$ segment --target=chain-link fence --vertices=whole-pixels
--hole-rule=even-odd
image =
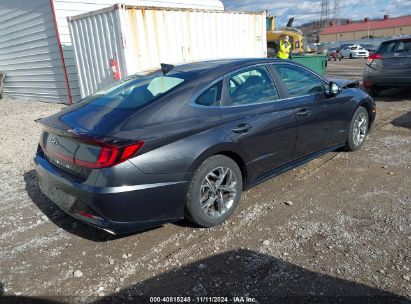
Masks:
[[[325,49],[332,48],[337,48],[342,45],[344,44],[348,44],[350,45],[354,44],[365,45],[371,45],[376,47],[378,46],[384,41],[392,37],[382,37],[380,38],[367,38],[355,40],[338,41],[334,42],[326,42],[324,43]]]

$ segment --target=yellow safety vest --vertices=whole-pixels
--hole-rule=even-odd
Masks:
[[[281,39],[279,50],[277,54],[277,57],[283,59],[288,59],[289,57],[290,50],[291,48],[291,44],[287,41],[283,42]]]

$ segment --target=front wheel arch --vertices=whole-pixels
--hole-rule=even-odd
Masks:
[[[372,106],[366,101],[364,101],[360,103],[353,113],[354,114],[357,110],[359,107],[363,107],[367,110],[368,116],[368,128],[370,129],[372,125],[373,122],[372,117]]]
[[[349,130],[344,148],[345,151],[355,151],[361,148],[364,143],[369,130],[370,121],[370,117],[366,108],[360,105],[355,111],[352,117],[350,124]],[[361,127],[359,119],[361,118],[361,114],[363,118],[368,120],[366,125],[364,127]],[[358,141],[360,136],[362,136],[361,141],[355,142],[356,138],[355,133],[358,136],[357,141]]]

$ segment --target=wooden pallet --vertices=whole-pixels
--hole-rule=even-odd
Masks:
[[[5,75],[3,72],[0,72],[0,99],[2,96],[2,92],[3,86]]]

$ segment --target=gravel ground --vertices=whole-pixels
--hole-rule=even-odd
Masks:
[[[411,293],[411,99],[409,92],[398,92],[394,90],[377,99],[378,110],[376,123],[363,148],[355,153],[331,153],[264,183],[244,193],[238,209],[231,219],[223,225],[212,229],[198,229],[184,221],[124,237],[113,237],[85,225],[65,215],[40,193],[33,169],[33,157],[40,131],[34,120],[58,111],[62,105],[4,99],[0,100],[0,131],[2,144],[0,163],[0,302],[29,302],[40,297],[46,302],[110,302],[137,301],[149,303],[150,299],[139,296],[189,296],[192,303],[202,302],[197,296],[227,296],[230,303],[234,296],[249,296],[248,300],[263,303],[299,301],[304,303],[317,302],[397,302],[410,303]],[[360,79],[365,60],[344,60],[329,63],[328,75],[332,77]]]

